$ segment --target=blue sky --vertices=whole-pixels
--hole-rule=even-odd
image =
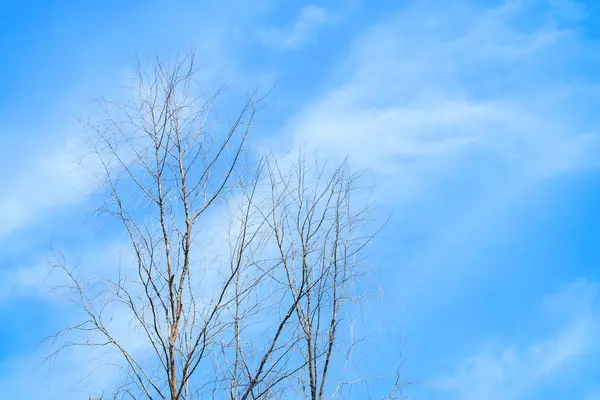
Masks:
[[[374,201],[393,216],[370,255],[387,300],[367,321],[374,333],[369,358],[386,366],[388,353],[403,349],[405,379],[420,382],[406,391],[414,399],[501,400],[522,399],[600,399],[600,276],[600,193],[599,70],[600,5],[591,0],[425,1],[337,0],[322,2],[260,0],[186,1],[110,1],[98,2],[1,0],[0,9],[0,269],[0,398],[83,399],[75,384],[91,360],[82,353],[70,353],[56,362],[51,371],[34,369],[42,354],[34,345],[69,319],[63,305],[47,294],[46,264],[53,248],[60,248],[74,261],[93,268],[112,262],[122,243],[109,231],[85,222],[93,182],[73,169],[80,130],[74,117],[92,114],[88,101],[92,97],[122,98],[133,55],[170,57],[195,47],[206,85],[224,79],[239,88],[274,88],[254,132],[257,141],[283,147],[298,145],[316,148],[329,159],[340,159],[349,153],[352,168],[361,169],[376,186]],[[97,378],[96,385],[110,385],[115,376],[105,374]]]

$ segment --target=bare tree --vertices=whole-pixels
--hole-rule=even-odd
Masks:
[[[196,94],[193,56],[169,65],[158,60],[150,70],[138,66],[136,83],[129,104],[100,102],[106,117],[98,121],[83,121],[92,133],[92,154],[100,166],[104,201],[97,213],[121,224],[132,252],[115,275],[103,274],[96,278],[88,278],[62,260],[56,264],[70,279],[65,288],[86,316],[82,322],[67,327],[51,339],[60,341],[55,354],[71,346],[104,348],[115,364],[123,368],[123,380],[110,398],[175,400],[211,397],[241,400],[303,397],[312,400],[343,397],[358,379],[345,380],[344,373],[356,341],[349,332],[353,304],[361,302],[361,262],[374,232],[369,230],[369,214],[354,175],[349,173],[345,163],[334,167],[300,152],[296,156],[269,153],[251,160],[243,154],[248,135],[260,98],[248,95],[236,117],[229,121],[217,118],[220,90],[210,96]],[[134,340],[123,336],[113,319],[126,320],[126,331]],[[399,398],[400,385],[396,385],[389,398]]]

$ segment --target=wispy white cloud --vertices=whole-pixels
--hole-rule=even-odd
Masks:
[[[62,145],[51,146],[43,151],[35,152],[23,155],[20,162],[13,172],[4,174],[0,179],[0,235],[0,239],[16,229],[25,227],[54,211],[57,207],[66,206],[84,200],[92,191],[96,182],[94,174],[76,167],[82,155],[81,149],[75,140],[66,140]],[[57,136],[60,141],[65,136]]]
[[[309,43],[315,40],[317,36],[319,28],[323,25],[332,21],[332,17],[329,11],[324,7],[313,5],[309,5],[302,8],[297,18],[292,22],[285,26],[267,29],[263,29],[258,32],[258,37],[261,42],[266,45],[281,49],[287,49],[296,48]]]
[[[598,132],[594,131],[593,117],[584,110],[574,111],[570,104],[591,99],[597,88],[592,82],[572,83],[560,73],[569,66],[570,56],[586,63],[587,53],[594,46],[581,41],[576,22],[558,24],[564,13],[558,6],[546,5],[535,15],[521,2],[508,1],[499,7],[484,9],[465,3],[432,4],[419,2],[392,15],[388,21],[366,31],[355,43],[347,59],[334,73],[337,82],[345,75],[345,82],[332,88],[290,122],[297,143],[306,143],[339,155],[349,153],[358,167],[372,169],[402,188],[429,185],[441,174],[448,173],[450,166],[458,166],[474,154],[488,154],[510,168],[524,169],[538,177],[599,165],[593,156],[600,147]],[[561,68],[549,69],[547,64],[552,61]]]
[[[599,350],[600,312],[598,301],[599,287],[598,283],[582,280],[570,284],[561,291],[543,300],[544,319],[556,326],[552,332],[542,332],[540,338],[525,345],[509,345],[500,349],[494,349],[489,346],[483,349],[476,354],[461,361],[457,369],[447,377],[440,380],[434,385],[453,398],[464,400],[495,399],[502,400],[525,399],[533,391],[548,384],[551,378],[569,368],[577,365],[577,361],[582,356],[593,354]]]
[[[177,53],[184,55],[191,50],[195,49],[199,80],[203,89],[209,92],[226,82],[243,87],[256,86],[257,80],[270,81],[269,73],[264,71],[257,75],[237,66],[239,60],[235,55],[240,43],[239,36],[245,35],[261,8],[257,1],[239,0],[227,0],[216,6],[202,4],[176,7],[148,3],[137,11],[129,24],[106,27],[105,35],[90,37],[85,50],[79,49],[78,58],[88,56],[87,62],[81,61],[79,75],[67,81],[69,85],[54,93],[48,93],[44,113],[36,116],[36,123],[29,124],[16,120],[3,121],[0,130],[0,168],[7,171],[0,176],[0,240],[15,230],[28,227],[60,209],[86,200],[96,182],[93,171],[89,174],[77,165],[86,151],[81,148],[81,139],[85,140],[84,129],[75,123],[75,117],[87,118],[96,115],[99,110],[93,103],[81,104],[91,98],[106,98],[117,102],[130,97],[126,90],[135,74],[131,57],[134,53],[144,63],[157,56],[172,62]],[[39,62],[48,63],[48,68],[61,69],[56,60],[46,59]],[[90,54],[107,54],[98,60]],[[308,10],[307,18],[316,16],[315,12]],[[157,34],[148,36],[150,30]]]
[[[378,25],[372,26],[356,38],[347,56],[333,71],[332,84],[287,123],[295,143],[317,148],[329,158],[343,158],[349,153],[352,167],[365,170],[376,187],[374,200],[385,202],[404,217],[409,209],[420,235],[426,235],[426,244],[401,268],[387,267],[388,273],[399,281],[386,280],[409,314],[417,315],[429,307],[436,309],[438,301],[453,301],[451,294],[462,293],[473,284],[473,276],[487,276],[501,268],[512,273],[511,266],[481,261],[482,249],[503,233],[489,228],[501,222],[498,216],[517,215],[523,203],[536,197],[550,179],[599,168],[600,138],[596,114],[590,104],[597,104],[598,85],[583,74],[572,80],[571,73],[583,65],[596,68],[595,45],[581,36],[579,22],[581,17],[545,1],[527,2],[509,0],[495,7],[469,2],[416,2],[399,9]],[[396,220],[392,224],[396,234],[414,235]],[[513,225],[510,230],[517,233],[523,226]]]

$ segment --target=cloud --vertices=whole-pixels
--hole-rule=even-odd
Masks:
[[[540,338],[525,345],[508,345],[496,351],[492,346],[485,347],[475,355],[462,360],[456,370],[446,377],[434,384],[443,392],[461,400],[497,399],[507,400],[531,398],[533,391],[538,390],[549,384],[551,378],[576,365],[584,356],[594,354],[599,350],[598,333],[600,333],[599,284],[584,279],[567,285],[564,289],[542,300],[543,318],[549,322],[553,322],[555,327],[552,333],[543,332]]]
[[[582,36],[581,23],[583,15],[574,13],[576,2],[509,1],[494,6],[463,2],[420,1],[397,9],[356,37],[346,57],[333,69],[329,83],[303,110],[289,120],[285,130],[292,133],[292,143],[317,149],[328,159],[342,159],[349,153],[352,167],[367,172],[369,183],[377,187],[373,199],[397,210],[403,219],[393,221],[393,235],[414,236],[414,227],[425,241],[411,260],[404,260],[404,272],[393,275],[403,283],[400,296],[418,312],[427,303],[439,301],[444,294],[459,292],[470,284],[475,273],[486,273],[493,267],[474,261],[501,233],[489,227],[499,224],[498,216],[514,215],[525,202],[535,198],[548,182],[566,176],[599,168],[600,134],[593,105],[598,105],[598,87],[593,77],[584,72],[597,69],[596,44]],[[283,137],[279,145],[289,147],[288,137]],[[521,227],[513,225],[510,232],[518,232]],[[389,259],[398,259],[390,250]]]
[[[458,168],[484,153],[487,161],[496,161],[505,169],[527,174],[536,179],[581,169],[595,168],[599,165],[594,156],[600,149],[600,142],[592,110],[585,106],[578,109],[573,105],[594,101],[598,88],[590,81],[571,81],[567,72],[578,69],[575,59],[581,64],[594,65],[594,44],[581,39],[578,22],[566,8],[567,2],[559,2],[563,6],[541,3],[537,9],[531,11],[531,3],[509,1],[496,8],[480,8],[470,3],[443,3],[419,2],[393,13],[387,20],[363,33],[355,42],[348,56],[332,73],[337,83],[289,122],[297,143],[304,143],[341,157],[348,153],[357,167],[374,171],[397,188],[396,192],[414,193],[424,186],[433,184],[450,171],[472,173]]]
[[[0,185],[0,240],[14,230],[28,226],[42,218],[59,207],[76,203],[84,199],[92,192],[96,181],[94,175],[77,167],[77,163],[81,154],[81,149],[75,140],[68,139],[58,146],[49,146],[48,150],[30,153],[22,158],[20,165],[25,167],[16,169],[13,174],[5,174],[2,178],[2,185]]]
[[[314,5],[309,5],[302,8],[296,20],[286,26],[268,29],[259,30],[258,37],[261,42],[266,45],[281,49],[288,49],[297,48],[309,43],[315,39],[319,28],[323,25],[331,21],[331,16],[329,12],[326,8]]]
[[[260,9],[256,1],[240,0],[228,0],[213,7],[209,4],[174,7],[150,3],[134,11],[128,24],[107,24],[103,36],[86,34],[80,38],[85,45],[72,47],[78,74],[65,76],[60,60],[47,56],[38,62],[46,65],[43,75],[47,81],[55,80],[64,83],[57,92],[44,92],[44,87],[36,88],[44,112],[36,116],[34,124],[10,115],[0,128],[0,169],[8,171],[0,176],[0,241],[17,229],[30,226],[58,210],[85,200],[96,182],[94,177],[76,166],[83,154],[79,140],[82,127],[74,124],[75,116],[83,118],[97,116],[99,109],[86,102],[91,98],[107,98],[112,101],[128,101],[130,97],[125,88],[130,87],[135,72],[133,56],[138,56],[142,62],[152,61],[155,55],[171,62],[177,53],[184,55],[192,49],[196,51],[199,80],[207,91],[215,89],[225,82],[242,86],[254,86],[259,78],[268,80],[268,74],[261,72],[260,76],[237,66],[240,37],[247,34]],[[97,16],[99,24],[105,16],[101,13]],[[28,88],[25,81],[15,86]],[[57,42],[63,37],[55,32]],[[6,96],[10,97],[14,94],[7,91]],[[315,13],[309,10],[308,17]],[[107,55],[97,58],[97,54]],[[148,35],[149,30],[156,34]]]

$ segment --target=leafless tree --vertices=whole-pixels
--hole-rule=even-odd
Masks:
[[[123,379],[110,398],[177,400],[199,398],[228,398],[232,400],[299,398],[314,400],[348,397],[350,387],[362,379],[346,379],[345,372],[357,341],[350,332],[354,304],[362,302],[361,269],[366,247],[374,235],[363,193],[345,163],[335,166],[303,152],[245,157],[244,149],[260,98],[248,95],[234,119],[217,118],[220,89],[210,96],[196,93],[193,56],[169,65],[157,60],[149,70],[139,65],[130,103],[122,104],[100,101],[105,117],[97,121],[83,121],[92,133],[92,154],[99,167],[104,199],[98,213],[123,227],[131,252],[114,274],[101,274],[96,278],[87,277],[61,260],[55,264],[70,279],[63,288],[83,311],[84,319],[51,337],[57,341],[56,355],[69,346],[100,347],[123,371]],[[388,398],[400,398],[400,379]]]

